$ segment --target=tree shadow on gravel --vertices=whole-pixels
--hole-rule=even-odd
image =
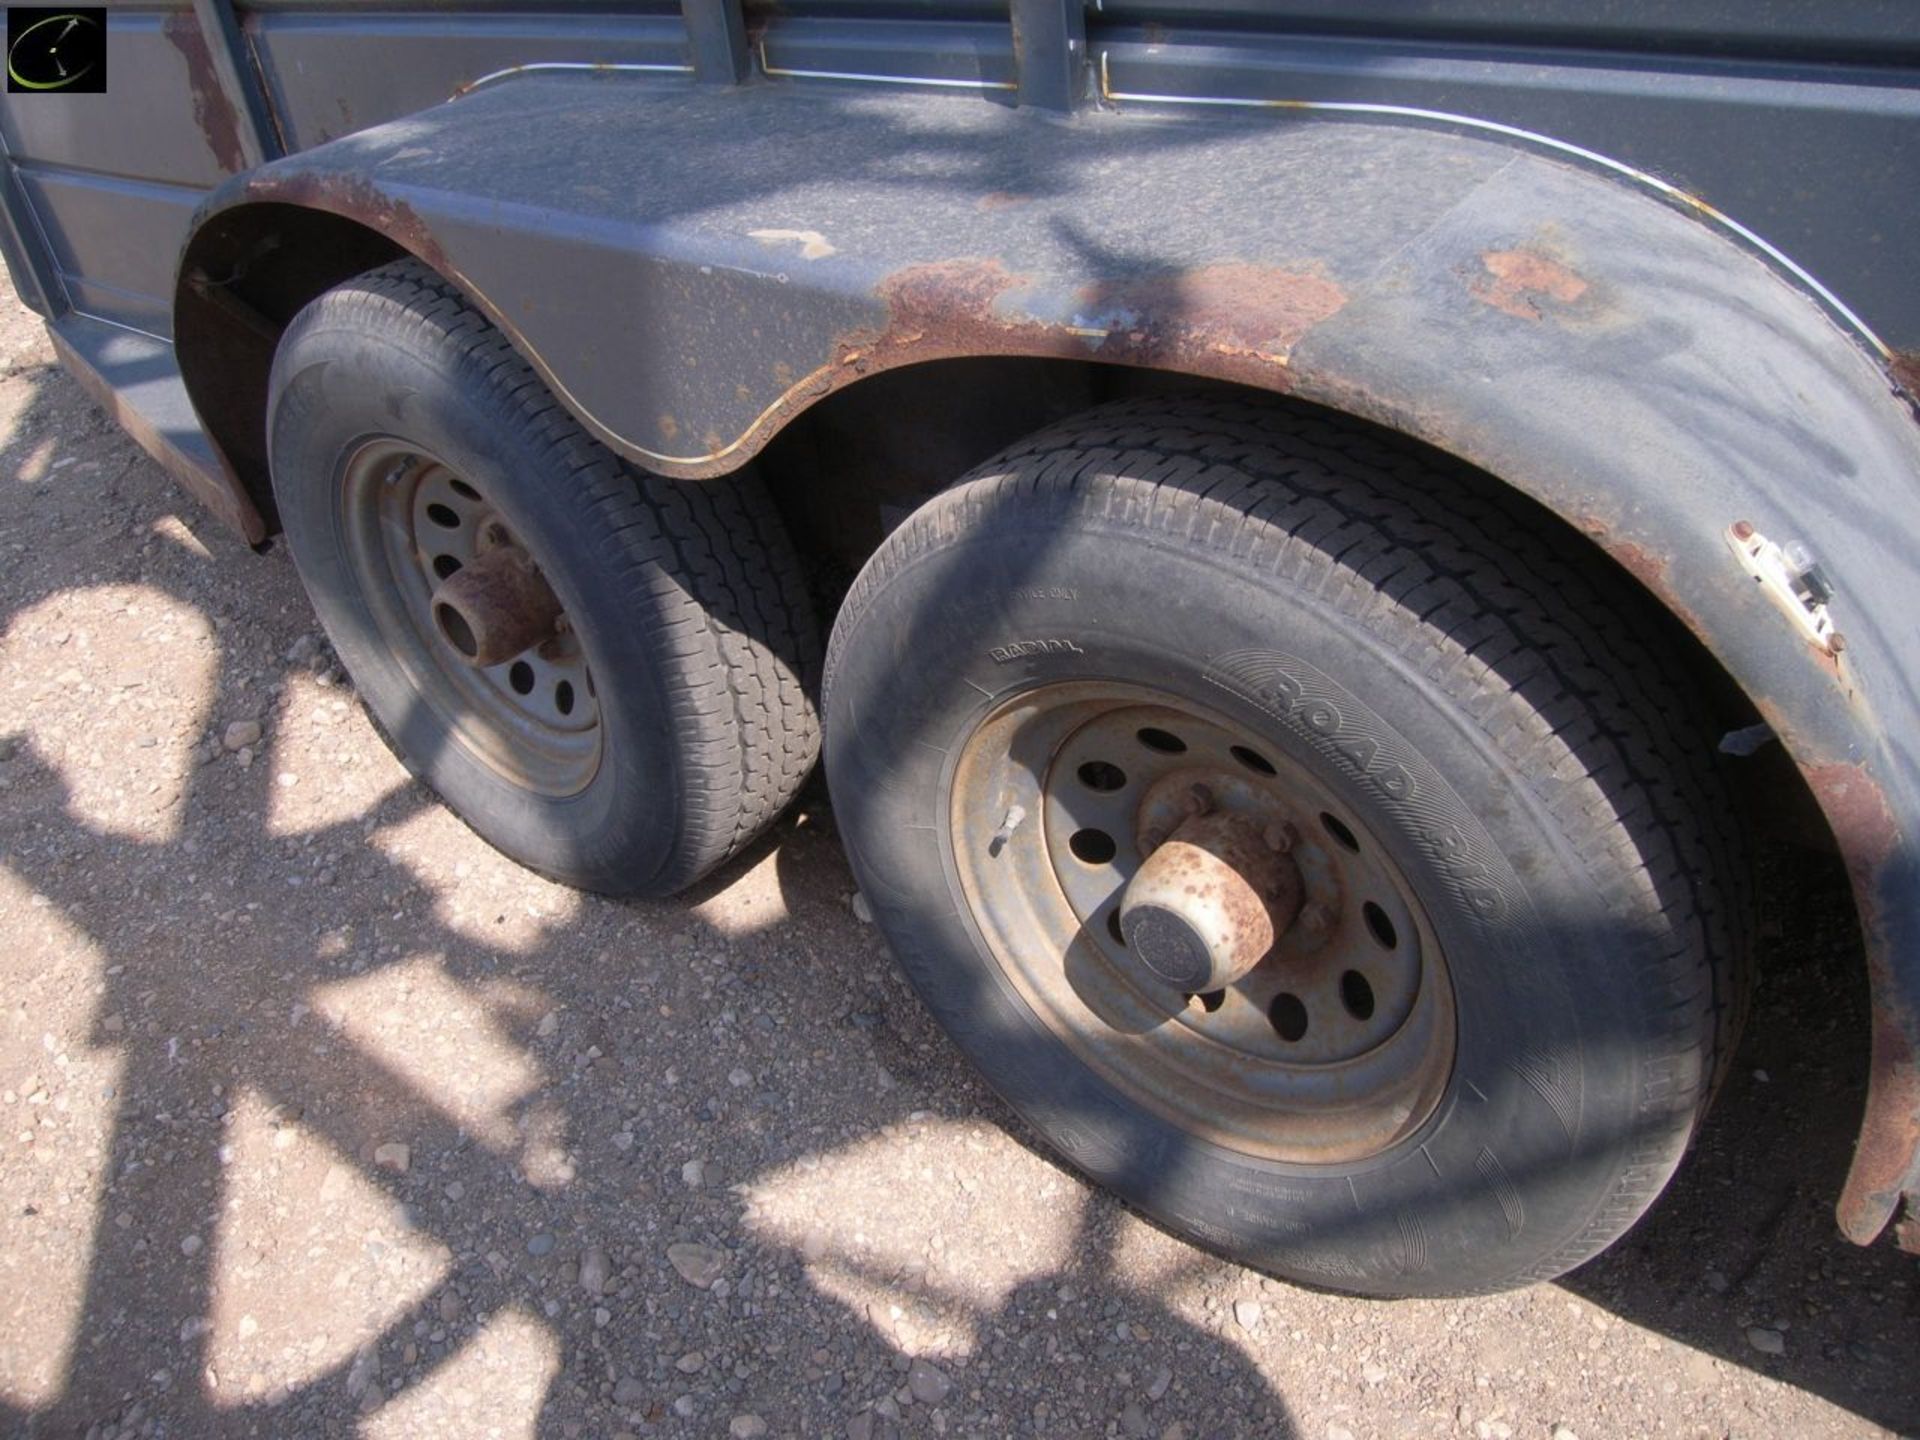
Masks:
[[[59,1385],[30,1407],[0,1401],[7,1434],[80,1437],[475,1433],[521,1409],[543,1440],[626,1434],[714,1435],[748,1412],[782,1433],[1291,1436],[1289,1408],[1220,1321],[1201,1327],[1129,1277],[1120,1207],[1067,1179],[958,1059],[844,903],[851,884],[818,794],[720,877],[674,903],[625,905],[566,895],[486,853],[397,769],[368,778],[328,766],[348,749],[322,733],[346,687],[299,644],[313,623],[283,554],[254,558],[191,511],[51,369],[0,463],[18,477],[49,435],[87,458],[0,498],[0,545],[16,545],[0,583],[4,644],[57,649],[34,704],[70,669],[104,692],[137,658],[157,690],[171,661],[104,634],[86,599],[119,584],[209,621],[207,697],[151,721],[180,756],[177,799],[151,795],[155,834],[103,825],[33,709],[9,710],[0,863],[45,906],[9,920],[26,945],[87,947],[98,958],[89,1046],[118,1058],[93,1199],[61,1210],[27,1184],[7,1201],[27,1245],[85,1249],[85,1289]],[[1824,872],[1769,889],[1795,897],[1734,1083],[1679,1187],[1622,1246],[1566,1283],[1616,1314],[1894,1425],[1909,1417],[1914,1293],[1891,1249],[1851,1250],[1829,1219],[1863,1080],[1857,981],[1838,970],[1845,895]],[[971,1132],[1009,1130],[1030,1148],[1013,1173],[1062,1197],[971,1195],[961,1161]],[[814,1230],[780,1200],[883,1140],[908,1159],[813,1196]],[[251,767],[207,744],[230,719],[259,719],[267,734]],[[425,1422],[408,1404],[444,1372],[472,1408]],[[372,797],[295,824],[287,799],[359,787]],[[1787,1353],[1762,1358],[1744,1332],[1786,1320]],[[1027,1207],[1048,1220],[1041,1237],[1007,1233]],[[91,659],[69,650],[76,624],[94,627]],[[1193,1250],[1188,1277],[1233,1273]],[[903,1218],[921,1195],[946,1221]]]
[[[9,1197],[18,1259],[85,1252],[85,1281],[58,1385],[30,1406],[0,1401],[0,1433],[76,1437],[471,1433],[519,1409],[541,1437],[724,1433],[730,1416],[757,1407],[777,1433],[1103,1432],[1130,1397],[1059,1375],[1068,1356],[1102,1373],[1117,1346],[1104,1304],[1063,1302],[1060,1286],[1124,1294],[1093,1233],[1115,1207],[1086,1200],[1087,1230],[966,1322],[997,1351],[917,1348],[940,1368],[941,1402],[916,1401],[905,1341],[813,1287],[800,1250],[742,1231],[743,1192],[770,1175],[929,1116],[1006,1123],[895,979],[879,940],[846,912],[847,874],[819,808],[803,808],[723,875],[676,903],[622,905],[561,892],[490,856],[394,766],[378,777],[331,767],[367,738],[323,647],[284,553],[254,557],[189,509],[63,375],[49,366],[0,460],[18,484],[0,496],[0,543],[25,544],[0,580],[0,632],[31,692],[1,727],[0,863],[35,902],[9,918],[42,976],[91,951],[92,1024],[73,1073],[114,1056],[118,1073],[90,1095],[36,1058],[69,1115],[98,1107],[103,1144],[74,1206],[29,1174]],[[1136,1293],[1124,1295],[1142,1339],[1125,1343],[1154,1435],[1183,1422],[1187,1436],[1290,1435],[1285,1406],[1241,1352]],[[424,1421],[406,1408],[412,1392],[451,1366],[475,1413]],[[721,1255],[718,1283],[695,1289],[667,1258],[673,1244],[707,1245]],[[127,731],[101,702],[131,681],[159,700]],[[729,913],[729,884],[770,865],[760,916]],[[264,727],[250,766],[216,743],[234,719]],[[78,1163],[56,1126],[35,1136],[44,1169]],[[437,870],[441,853],[478,856],[466,887]],[[111,776],[108,793],[79,794],[78,764]],[[307,824],[287,809],[309,795],[330,818]],[[148,794],[142,756],[172,757]],[[1181,1378],[1147,1401],[1156,1367]],[[182,649],[153,648],[154,616]],[[925,1282],[876,1272],[878,1286]]]

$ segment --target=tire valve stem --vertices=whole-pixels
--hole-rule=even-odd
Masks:
[[[1016,830],[1026,817],[1026,812],[1023,806],[1014,803],[1006,812],[998,830],[989,843],[989,856],[997,858]]]

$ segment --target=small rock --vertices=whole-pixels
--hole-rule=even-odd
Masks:
[[[932,1405],[940,1403],[951,1390],[952,1383],[949,1377],[940,1369],[924,1359],[914,1359],[908,1371],[908,1387],[914,1399],[919,1403]]]
[[[1324,1433],[1326,1440],[1354,1440],[1353,1432],[1345,1427],[1334,1423],[1329,1423]]]
[[[552,1037],[558,1030],[558,1019],[557,1012],[550,1010],[543,1015],[536,1027],[537,1035],[542,1038]]]
[[[850,900],[850,907],[854,916],[859,923],[870,926],[874,921],[869,903],[861,892],[854,891]]]
[[[448,1183],[444,1188],[443,1192],[449,1201],[457,1202],[464,1197],[464,1186],[462,1182],[456,1180]]]
[[[701,1188],[705,1183],[705,1164],[702,1160],[697,1159],[686,1162],[681,1168],[680,1175],[683,1183],[689,1188],[696,1189]]]
[[[768,1434],[768,1424],[757,1414],[743,1414],[734,1417],[729,1423],[729,1433],[733,1440],[760,1440]]]
[[[736,1068],[729,1072],[728,1078],[729,1084],[737,1088],[744,1088],[752,1083],[752,1075],[744,1069]]]
[[[230,752],[237,752],[258,743],[262,739],[263,731],[259,722],[251,720],[233,721],[226,725],[222,734],[222,744]]]
[[[318,1189],[318,1199],[323,1205],[332,1204],[345,1196],[351,1186],[351,1174],[343,1167],[336,1164],[330,1165]]]
[[[317,636],[309,634],[300,637],[291,645],[285,655],[288,663],[302,665],[311,663],[320,654],[320,642]]]
[[[365,1347],[357,1352],[349,1368],[345,1382],[345,1387],[349,1397],[358,1401],[368,1394],[379,1372],[377,1351],[370,1347]]]
[[[646,1397],[646,1388],[642,1381],[632,1376],[624,1376],[616,1383],[613,1394],[613,1398],[616,1404],[627,1407],[638,1406]]]
[[[610,1278],[610,1261],[605,1251],[597,1247],[593,1247],[583,1252],[579,1264],[579,1282],[588,1294],[597,1296],[603,1293]]]
[[[1244,1329],[1250,1332],[1257,1328],[1261,1321],[1263,1313],[1262,1307],[1259,1302],[1249,1299],[1243,1299],[1233,1302],[1233,1314],[1238,1324]]]
[[[195,1234],[189,1234],[179,1243],[182,1254],[189,1257],[196,1255],[201,1249],[203,1244],[202,1238]]]
[[[1369,1385],[1377,1385],[1382,1383],[1388,1378],[1388,1372],[1385,1367],[1373,1362],[1369,1362],[1362,1367],[1362,1378]]]
[[[526,1244],[528,1254],[537,1258],[546,1256],[551,1253],[555,1246],[555,1238],[550,1232],[540,1232],[529,1239]]]
[[[1156,1402],[1164,1396],[1171,1384],[1172,1374],[1171,1368],[1163,1365],[1157,1369],[1147,1391],[1149,1400]]]
[[[1711,1270],[1706,1273],[1705,1279],[1708,1288],[1716,1294],[1724,1293],[1730,1288],[1730,1282],[1727,1276],[1716,1270]]]
[[[1125,1434],[1138,1440],[1143,1440],[1150,1432],[1150,1424],[1143,1408],[1136,1402],[1131,1402],[1122,1409],[1119,1419],[1120,1427]]]
[[[1550,1440],[1579,1440],[1578,1434],[1565,1424],[1555,1424],[1550,1433]]]
[[[1761,1327],[1750,1327],[1746,1333],[1747,1342],[1756,1350],[1766,1355],[1777,1356],[1784,1354],[1785,1348],[1785,1337],[1779,1330]]]
[[[669,1246],[667,1252],[668,1260],[683,1280],[701,1290],[709,1289],[722,1273],[728,1258],[725,1252],[698,1243],[684,1242]]]
[[[390,1142],[378,1146],[373,1153],[376,1165],[401,1173],[406,1173],[410,1167],[410,1147],[404,1143]]]
[[[704,1368],[706,1364],[706,1356],[700,1351],[694,1350],[680,1356],[674,1364],[681,1373],[690,1374],[696,1373]]]
[[[463,1310],[463,1300],[457,1291],[449,1288],[442,1291],[437,1302],[437,1312],[443,1323],[452,1324],[458,1320]]]

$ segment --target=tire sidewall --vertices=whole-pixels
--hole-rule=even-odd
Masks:
[[[1242,559],[1147,531],[1073,499],[1038,499],[991,515],[957,543],[929,544],[842,618],[829,663],[827,769],[859,885],[922,997],[1000,1091],[1081,1169],[1159,1219],[1232,1255],[1299,1279],[1373,1293],[1458,1293],[1553,1273],[1641,1149],[1646,1017],[1620,984],[1632,963],[1609,924],[1606,897],[1534,792],[1445,687],[1369,626],[1298,587],[1283,587]],[[1114,1091],[1048,1031],[999,970],[959,891],[944,800],[958,749],[983,717],[1024,689],[1082,679],[1164,687],[1219,711],[1330,777],[1423,898],[1447,959],[1459,1019],[1454,1073],[1435,1112],[1413,1136],[1362,1164],[1314,1167],[1260,1161],[1195,1140]],[[939,844],[898,844],[916,829]]]
[[[275,495],[295,563],[330,640],[360,694],[407,764],[496,846],[534,869],[598,890],[645,889],[670,859],[680,789],[666,699],[649,680],[660,672],[645,628],[626,613],[631,603],[613,581],[620,557],[607,531],[520,395],[505,393],[472,348],[394,305],[336,322],[326,297],[295,320],[276,355],[270,386],[269,441]],[[601,762],[586,786],[568,797],[546,796],[511,782],[450,735],[394,655],[366,601],[349,554],[342,474],[347,459],[362,443],[382,436],[412,442],[476,485],[539,565],[573,623],[594,679],[602,729]]]

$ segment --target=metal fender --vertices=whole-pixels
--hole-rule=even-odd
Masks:
[[[1870,1241],[1920,1182],[1920,626],[1920,429],[1880,355],[1831,308],[1701,209],[1504,137],[1463,134],[1411,120],[1284,111],[1174,116],[1089,111],[1067,120],[975,99],[752,86],[724,92],[625,76],[527,74],[234,178],[205,205],[181,260],[176,311],[181,368],[210,433],[244,479],[260,480],[265,373],[219,357],[260,352],[305,298],[384,256],[409,251],[464,287],[594,434],[641,465],[689,479],[731,470],[820,397],[886,368],[954,356],[1050,356],[1226,379],[1311,400],[1409,433],[1503,478],[1571,521],[1656,594],[1719,658],[1795,758],[1846,855],[1866,937],[1875,1013],[1869,1109],[1838,1216],[1850,1238]],[[1817,557],[1833,593],[1802,594],[1780,555]]]

